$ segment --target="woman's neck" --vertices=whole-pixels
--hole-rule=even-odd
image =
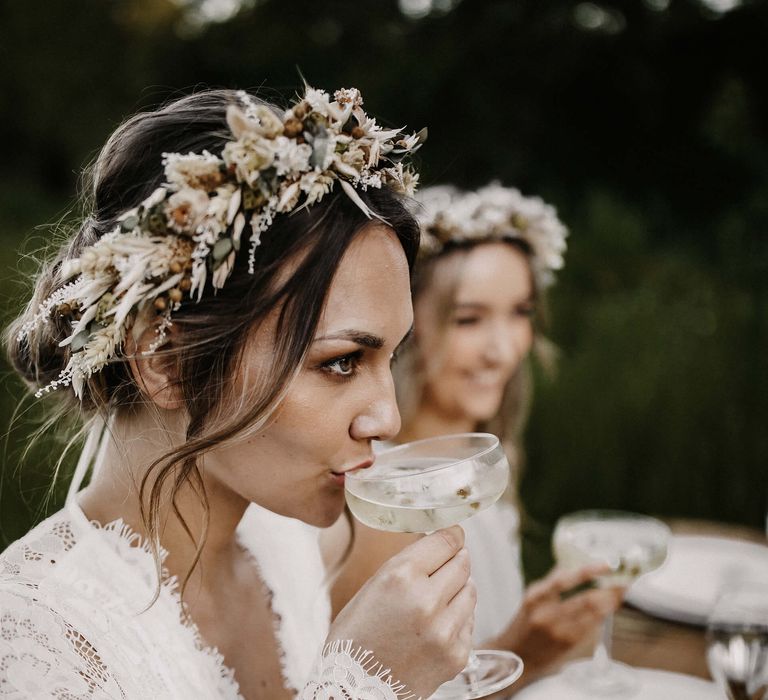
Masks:
[[[401,443],[449,434],[465,432],[473,432],[477,430],[477,423],[467,416],[451,416],[441,412],[427,404],[422,404],[408,424],[404,426],[395,441]]]
[[[142,516],[139,498],[140,486],[150,464],[187,440],[179,417],[169,412],[154,415],[145,410],[141,415],[117,418],[111,422],[105,445],[97,454],[96,475],[78,497],[78,502],[88,518],[104,524],[120,518],[144,538],[149,536]],[[235,531],[248,504],[246,500],[221,485],[206,478],[203,471],[203,481],[209,506],[207,513],[200,496],[187,483],[176,492],[175,504],[184,519],[184,524],[174,511],[171,495],[172,476],[162,490],[157,521],[160,527],[159,543],[168,553],[164,565],[168,572],[183,580],[195,560],[198,539],[206,532],[205,546],[190,584],[209,590],[215,586],[222,575],[226,576],[239,553],[235,538]],[[144,490],[144,503],[148,504],[148,495],[155,479],[150,475]]]

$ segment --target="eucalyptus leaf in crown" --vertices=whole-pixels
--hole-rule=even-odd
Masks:
[[[207,282],[221,289],[231,272],[242,244],[249,245],[249,271],[253,274],[261,234],[271,226],[275,216],[315,204],[332,190],[336,182],[368,218],[375,216],[355,191],[388,186],[412,196],[419,178],[402,160],[417,150],[426,138],[426,131],[404,136],[401,129],[384,129],[363,111],[361,93],[356,89],[338,89],[332,101],[325,91],[307,87],[302,98],[281,115],[239,91],[240,105],[229,105],[226,119],[233,137],[224,147],[220,157],[210,153],[164,153],[165,183],[138,206],[120,216],[116,228],[61,267],[63,285],[42,303],[34,319],[21,328],[21,340],[58,313],[71,321],[71,334],[59,343],[71,351],[67,366],[55,380],[35,393],[38,397],[61,386],[70,386],[81,398],[85,381],[117,355],[134,320],[146,309],[153,309],[160,317],[153,352],[163,341],[173,313],[186,299],[200,300]]]
[[[427,256],[436,255],[452,244],[489,240],[519,239],[529,246],[532,252],[531,263],[538,287],[543,289],[554,283],[554,273],[563,267],[566,245],[567,229],[558,218],[555,208],[538,197],[526,197],[516,189],[494,182],[477,190],[465,192],[451,186],[434,186],[420,191],[418,198],[421,205],[416,214],[422,229],[421,254]]]

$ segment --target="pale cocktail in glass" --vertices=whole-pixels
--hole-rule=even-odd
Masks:
[[[467,433],[427,439],[401,445],[380,453],[371,468],[347,474],[345,482],[347,504],[357,520],[370,527],[386,531],[427,533],[459,523],[495,503],[506,490],[509,479],[509,463],[497,437],[482,433]],[[456,678],[441,686],[432,697],[437,700],[459,700],[484,697],[511,685],[522,673],[523,665],[519,656],[507,651],[481,650],[473,653],[466,668]]]

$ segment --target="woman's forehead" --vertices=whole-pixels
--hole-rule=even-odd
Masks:
[[[421,291],[418,307],[421,314],[439,306],[448,310],[460,304],[474,304],[517,303],[530,299],[534,294],[532,274],[528,257],[514,245],[500,241],[481,244],[466,250],[457,251],[441,260],[437,260],[427,288]]]
[[[409,270],[406,257],[401,244],[391,228],[381,223],[371,223],[353,241],[343,256],[330,287],[318,329],[318,336],[333,334],[345,329],[353,329],[380,335],[386,326],[405,324],[409,328],[412,314],[410,296]]]
[[[529,298],[533,292],[531,268],[527,256],[521,251],[509,244],[499,242],[475,247],[467,252],[456,283],[455,304],[467,304],[479,301],[500,301],[521,300]]]

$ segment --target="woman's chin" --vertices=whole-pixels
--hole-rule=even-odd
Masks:
[[[339,499],[330,499],[330,502],[323,504],[324,507],[312,510],[307,509],[298,515],[294,516],[308,524],[320,528],[326,528],[331,526],[339,520],[344,510],[345,499],[342,491]]]
[[[498,400],[494,400],[475,404],[471,406],[466,407],[466,415],[475,423],[485,423],[497,416],[500,409],[500,403]]]

